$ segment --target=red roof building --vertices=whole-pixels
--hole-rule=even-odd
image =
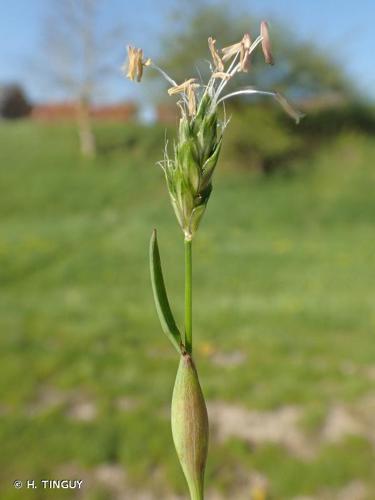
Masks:
[[[72,120],[76,118],[77,107],[75,103],[69,102],[71,103],[56,103],[35,105],[32,110],[31,115],[32,119],[44,121],[49,121]],[[138,108],[134,103],[126,103],[122,104],[97,106],[91,108],[90,113],[93,119],[115,121],[128,121],[136,117]]]

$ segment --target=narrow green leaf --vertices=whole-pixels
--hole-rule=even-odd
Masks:
[[[157,312],[161,325],[162,329],[178,352],[181,353],[182,340],[180,332],[175,322],[169,303],[166,291],[162,272],[159,249],[158,247],[156,230],[154,229],[151,237],[150,246],[150,266],[151,280],[155,304]]]

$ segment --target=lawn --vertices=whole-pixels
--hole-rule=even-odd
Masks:
[[[77,156],[75,130],[69,125],[39,125],[23,122],[0,126],[0,323],[1,445],[0,468],[2,499],[82,498],[92,500],[127,498],[167,499],[173,493],[183,495],[186,490],[173,447],[168,420],[169,403],[178,359],[160,329],[153,304],[148,271],[148,244],[152,229],[157,228],[166,281],[175,314],[181,321],[183,309],[183,243],[168,201],[161,170],[154,165],[161,155],[164,130],[118,125],[99,126],[100,154],[96,161],[84,161]],[[207,476],[208,497],[291,499],[304,495],[313,498],[362,500],[375,498],[375,341],[375,263],[374,240],[375,204],[375,144],[368,138],[346,133],[308,159],[291,165],[287,173],[264,176],[225,164],[216,174],[214,191],[194,247],[194,338],[202,384],[213,419]],[[82,492],[41,489],[40,479],[84,479]],[[19,490],[12,487],[13,480],[35,479],[39,487]]]

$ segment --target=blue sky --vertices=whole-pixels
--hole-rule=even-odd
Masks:
[[[375,48],[373,26],[375,15],[375,0],[369,0],[239,0],[228,0],[228,8],[244,10],[258,17],[281,21],[293,29],[300,40],[311,40],[333,54],[366,95],[375,100],[375,68],[373,52]],[[31,63],[38,60],[40,52],[42,27],[45,25],[46,13],[55,0],[0,0],[0,82],[17,81],[22,83],[33,100],[46,100],[56,98],[52,88],[41,83],[42,79]],[[157,36],[167,28],[165,20],[173,6],[183,5],[186,0],[103,0],[105,7],[105,14],[102,19],[103,25],[109,25],[118,19],[122,22],[126,31],[125,40],[119,40],[119,46],[125,46],[129,42],[143,47],[152,56],[157,56]],[[138,95],[132,85],[119,79],[111,85],[106,98],[113,101]]]

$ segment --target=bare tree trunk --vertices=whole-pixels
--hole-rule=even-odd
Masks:
[[[84,77],[81,89],[79,119],[78,123],[79,129],[81,152],[82,155],[88,157],[94,157],[96,153],[96,148],[95,139],[92,128],[92,124],[90,114],[90,105],[92,101],[93,94],[95,57],[94,53],[95,49],[94,33],[95,19],[95,0],[82,0],[82,11],[85,21],[82,32],[83,52],[83,71]]]
[[[96,144],[95,137],[93,132],[89,106],[87,102],[82,101],[77,104],[77,116],[78,128],[80,144],[80,149],[81,153],[84,157],[91,158],[96,157]]]
[[[41,66],[46,75],[54,85],[62,90],[64,97],[75,102],[76,130],[79,141],[81,155],[88,158],[96,156],[97,150],[90,107],[98,98],[103,79],[112,78],[119,73],[113,71],[117,64],[111,55],[118,44],[120,30],[113,28],[106,28],[101,19],[109,2],[101,0],[49,0],[50,8],[50,15],[46,22],[44,45],[44,55]]]

